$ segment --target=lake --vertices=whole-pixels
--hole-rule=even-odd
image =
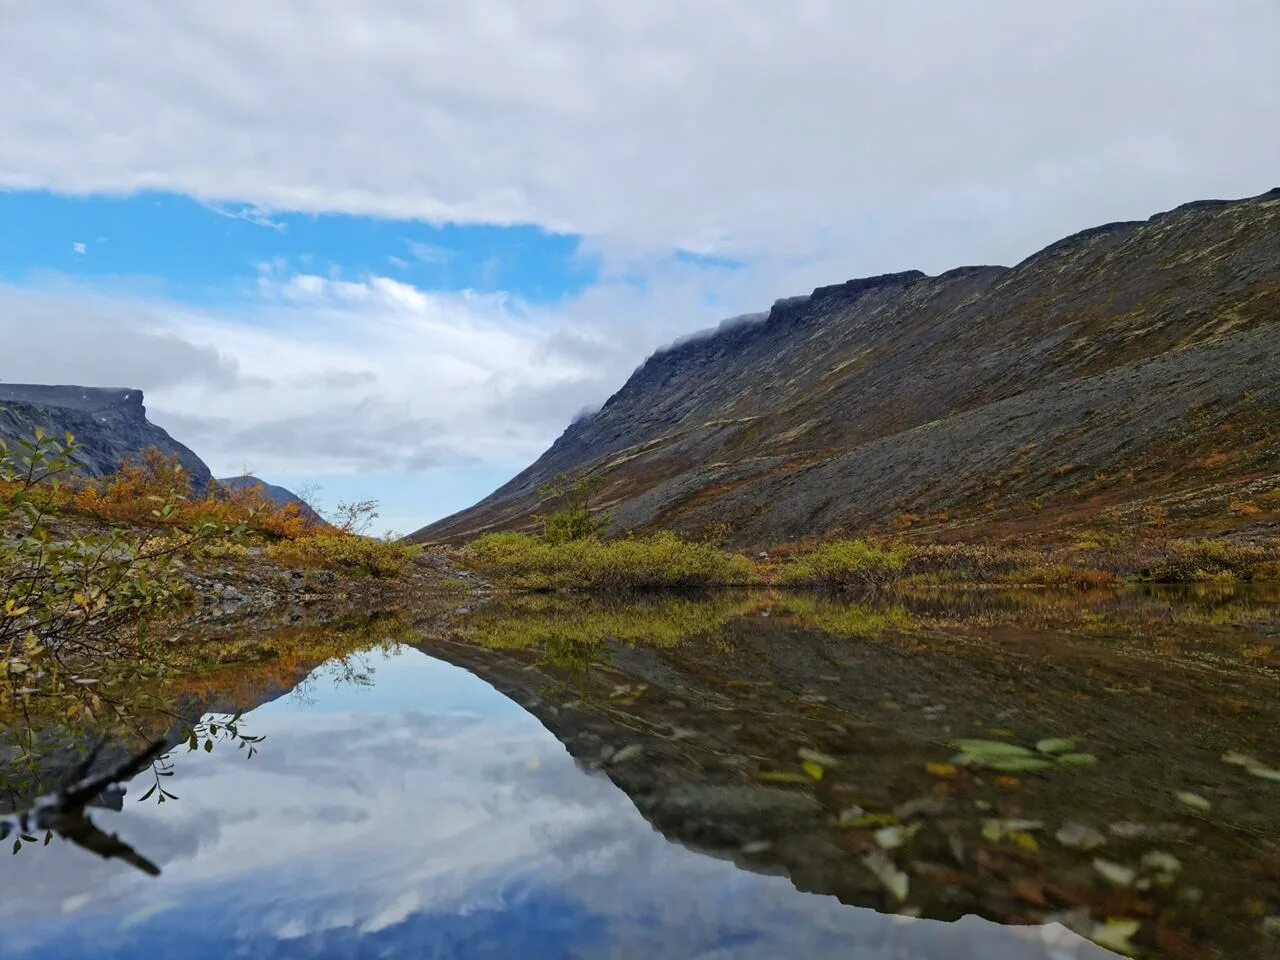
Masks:
[[[93,810],[94,821],[160,870],[158,876],[62,841],[26,843],[0,867],[0,953],[7,957],[657,957],[1090,958],[1129,952],[1172,957],[1276,957],[1280,947],[1280,597],[1261,588],[1209,588],[1068,595],[989,591],[867,598],[749,592],[594,600],[544,595],[409,612],[332,627],[288,626],[293,653],[194,672],[173,695],[183,717],[225,727],[208,751],[177,743],[160,769],[135,778],[120,810]],[[65,763],[67,734],[45,742],[51,772]],[[243,709],[236,733],[260,738],[238,749],[224,718]]]

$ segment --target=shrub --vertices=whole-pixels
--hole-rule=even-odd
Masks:
[[[901,574],[912,555],[912,547],[902,544],[879,545],[863,540],[854,539],[833,541],[819,546],[809,553],[795,557],[781,571],[781,581],[786,584],[844,586],[881,584],[897,578]]]
[[[396,543],[329,531],[310,534],[290,540],[283,540],[268,547],[265,552],[267,557],[287,567],[307,569],[340,569],[355,575],[379,578],[392,578],[404,575],[408,570],[419,548]]]
[[[182,466],[176,454],[168,457],[153,447],[138,457],[126,457],[117,472],[99,481],[79,481],[67,504],[73,510],[95,518],[134,523],[153,523],[158,521],[181,526],[197,526],[208,524],[230,527],[241,525],[274,538],[291,539],[305,535],[316,526],[296,504],[277,505],[267,497],[261,485],[230,488],[213,482],[199,499],[194,499],[190,476]],[[170,503],[172,508],[163,519],[156,515],[157,506]]]
[[[1162,547],[1162,555],[1139,574],[1139,579],[1154,582],[1178,583],[1217,580],[1251,580],[1260,568],[1265,575],[1265,563],[1275,560],[1275,551],[1251,544],[1241,544],[1223,540],[1201,540],[1173,540]]]
[[[750,583],[755,571],[747,557],[727,553],[708,543],[690,543],[667,531],[650,537],[603,542],[595,538],[554,542],[519,533],[490,534],[478,539],[467,548],[466,562],[485,576],[512,587],[539,590],[563,588],[592,589],[647,589]]]
[[[603,478],[592,476],[581,476],[572,480],[565,474],[561,474],[552,482],[538,491],[540,496],[559,502],[559,509],[552,513],[540,516],[543,524],[543,539],[550,544],[559,544],[602,536],[609,525],[609,515],[593,513],[590,506],[591,499],[605,486]]]

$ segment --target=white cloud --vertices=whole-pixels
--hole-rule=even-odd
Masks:
[[[84,255],[87,248],[85,242],[72,242],[72,252],[76,255]]]
[[[1280,128],[1263,120],[1280,112],[1280,8],[1273,1],[1097,0],[1051,5],[999,0],[953,4],[807,1],[784,7],[766,0],[581,5],[561,0],[417,3],[373,0],[353,8],[292,2],[263,7],[249,1],[126,7],[98,0],[79,5],[73,19],[49,4],[10,4],[0,42],[0,80],[11,95],[0,100],[0,185],[79,191],[176,190],[258,218],[273,208],[490,223],[529,222],[588,234],[617,256],[681,247],[756,261],[760,257],[842,263],[826,280],[894,268],[940,269],[971,261],[1010,261],[1078,227],[1141,215],[1193,198],[1254,193],[1272,186],[1280,163]]]
[[[59,279],[45,290],[0,285],[0,380],[141,387],[152,418],[204,457],[217,475],[237,474],[246,467],[263,475],[404,474],[440,467],[488,467],[516,471],[539,454],[582,409],[602,404],[650,351],[682,334],[713,323],[721,316],[768,302],[775,277],[670,258],[649,260],[641,284],[632,276],[611,277],[556,305],[536,307],[506,293],[432,292],[384,275],[355,279],[291,272],[283,264],[261,264],[252,298],[221,311],[115,293],[106,296]],[[806,289],[822,278],[799,271],[785,276],[786,289]],[[419,510],[429,510],[430,496],[425,494]]]

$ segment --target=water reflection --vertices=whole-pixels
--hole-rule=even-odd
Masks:
[[[477,611],[456,625],[453,638],[428,648],[485,676],[544,720],[584,765],[604,770],[663,833],[758,870],[783,870],[801,887],[857,904],[944,918],[975,913],[1005,922],[1062,921],[1120,950],[1159,950],[1175,956],[1271,956],[1280,912],[1280,754],[1273,741],[1280,715],[1275,594],[1263,591],[1216,589],[1057,595],[1041,592],[934,594],[860,603],[808,595],[746,594],[713,598],[688,617],[679,598],[651,598],[612,607],[539,597]]]
[[[1122,950],[1177,957],[1271,957],[1280,915],[1280,753],[1272,742],[1280,717],[1277,596],[1258,589],[1073,593],[991,591],[861,599],[751,592],[596,601],[554,595],[485,603],[445,621],[400,614],[326,628],[300,626],[220,648],[233,663],[176,676],[155,698],[183,722],[170,732],[176,775],[164,781],[177,802],[136,804],[150,780],[139,777],[121,814],[94,814],[163,869],[158,881],[61,844],[26,846],[0,872],[0,952],[24,957],[129,956],[158,949],[182,956],[673,956],[1064,957],[1108,955],[1062,925]],[[251,762],[225,742],[189,753],[183,738],[247,707],[243,731],[266,739]],[[44,732],[46,779],[64,769],[77,732],[65,725]]]
[[[366,656],[368,684],[332,683],[327,673],[312,677],[306,698],[278,697],[248,714],[245,722],[266,739],[261,754],[248,762],[236,751],[199,752],[181,759],[174,789],[182,800],[162,805],[129,803],[111,822],[164,868],[159,881],[56,843],[10,859],[0,877],[0,943],[6,956],[40,958],[170,955],[194,958],[231,956],[666,957],[700,956],[1033,957],[1102,955],[1059,928],[1012,930],[972,920],[957,925],[914,922],[841,906],[832,898],[799,894],[784,878],[757,875],[662,840],[609,779],[585,774],[532,716],[471,674],[410,649]]]

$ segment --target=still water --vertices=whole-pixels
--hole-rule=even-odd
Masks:
[[[253,757],[228,745],[174,754],[165,787],[178,799],[138,802],[151,774],[136,779],[120,812],[94,811],[99,827],[118,834],[162,871],[156,877],[57,840],[26,846],[0,866],[0,956],[17,957],[537,957],[1103,958],[1112,955],[1066,927],[1150,956],[1273,956],[1280,784],[1222,760],[1224,754],[1249,757],[1252,772],[1275,762],[1276,605],[1268,597],[1102,598],[1067,605],[1005,597],[881,604],[746,595],[711,599],[651,598],[628,605],[539,598],[462,612],[444,627],[406,627],[396,642],[383,642],[299,672],[292,680],[251,683],[232,671],[203,684],[197,698],[214,718],[248,706],[244,730],[262,738]]]

